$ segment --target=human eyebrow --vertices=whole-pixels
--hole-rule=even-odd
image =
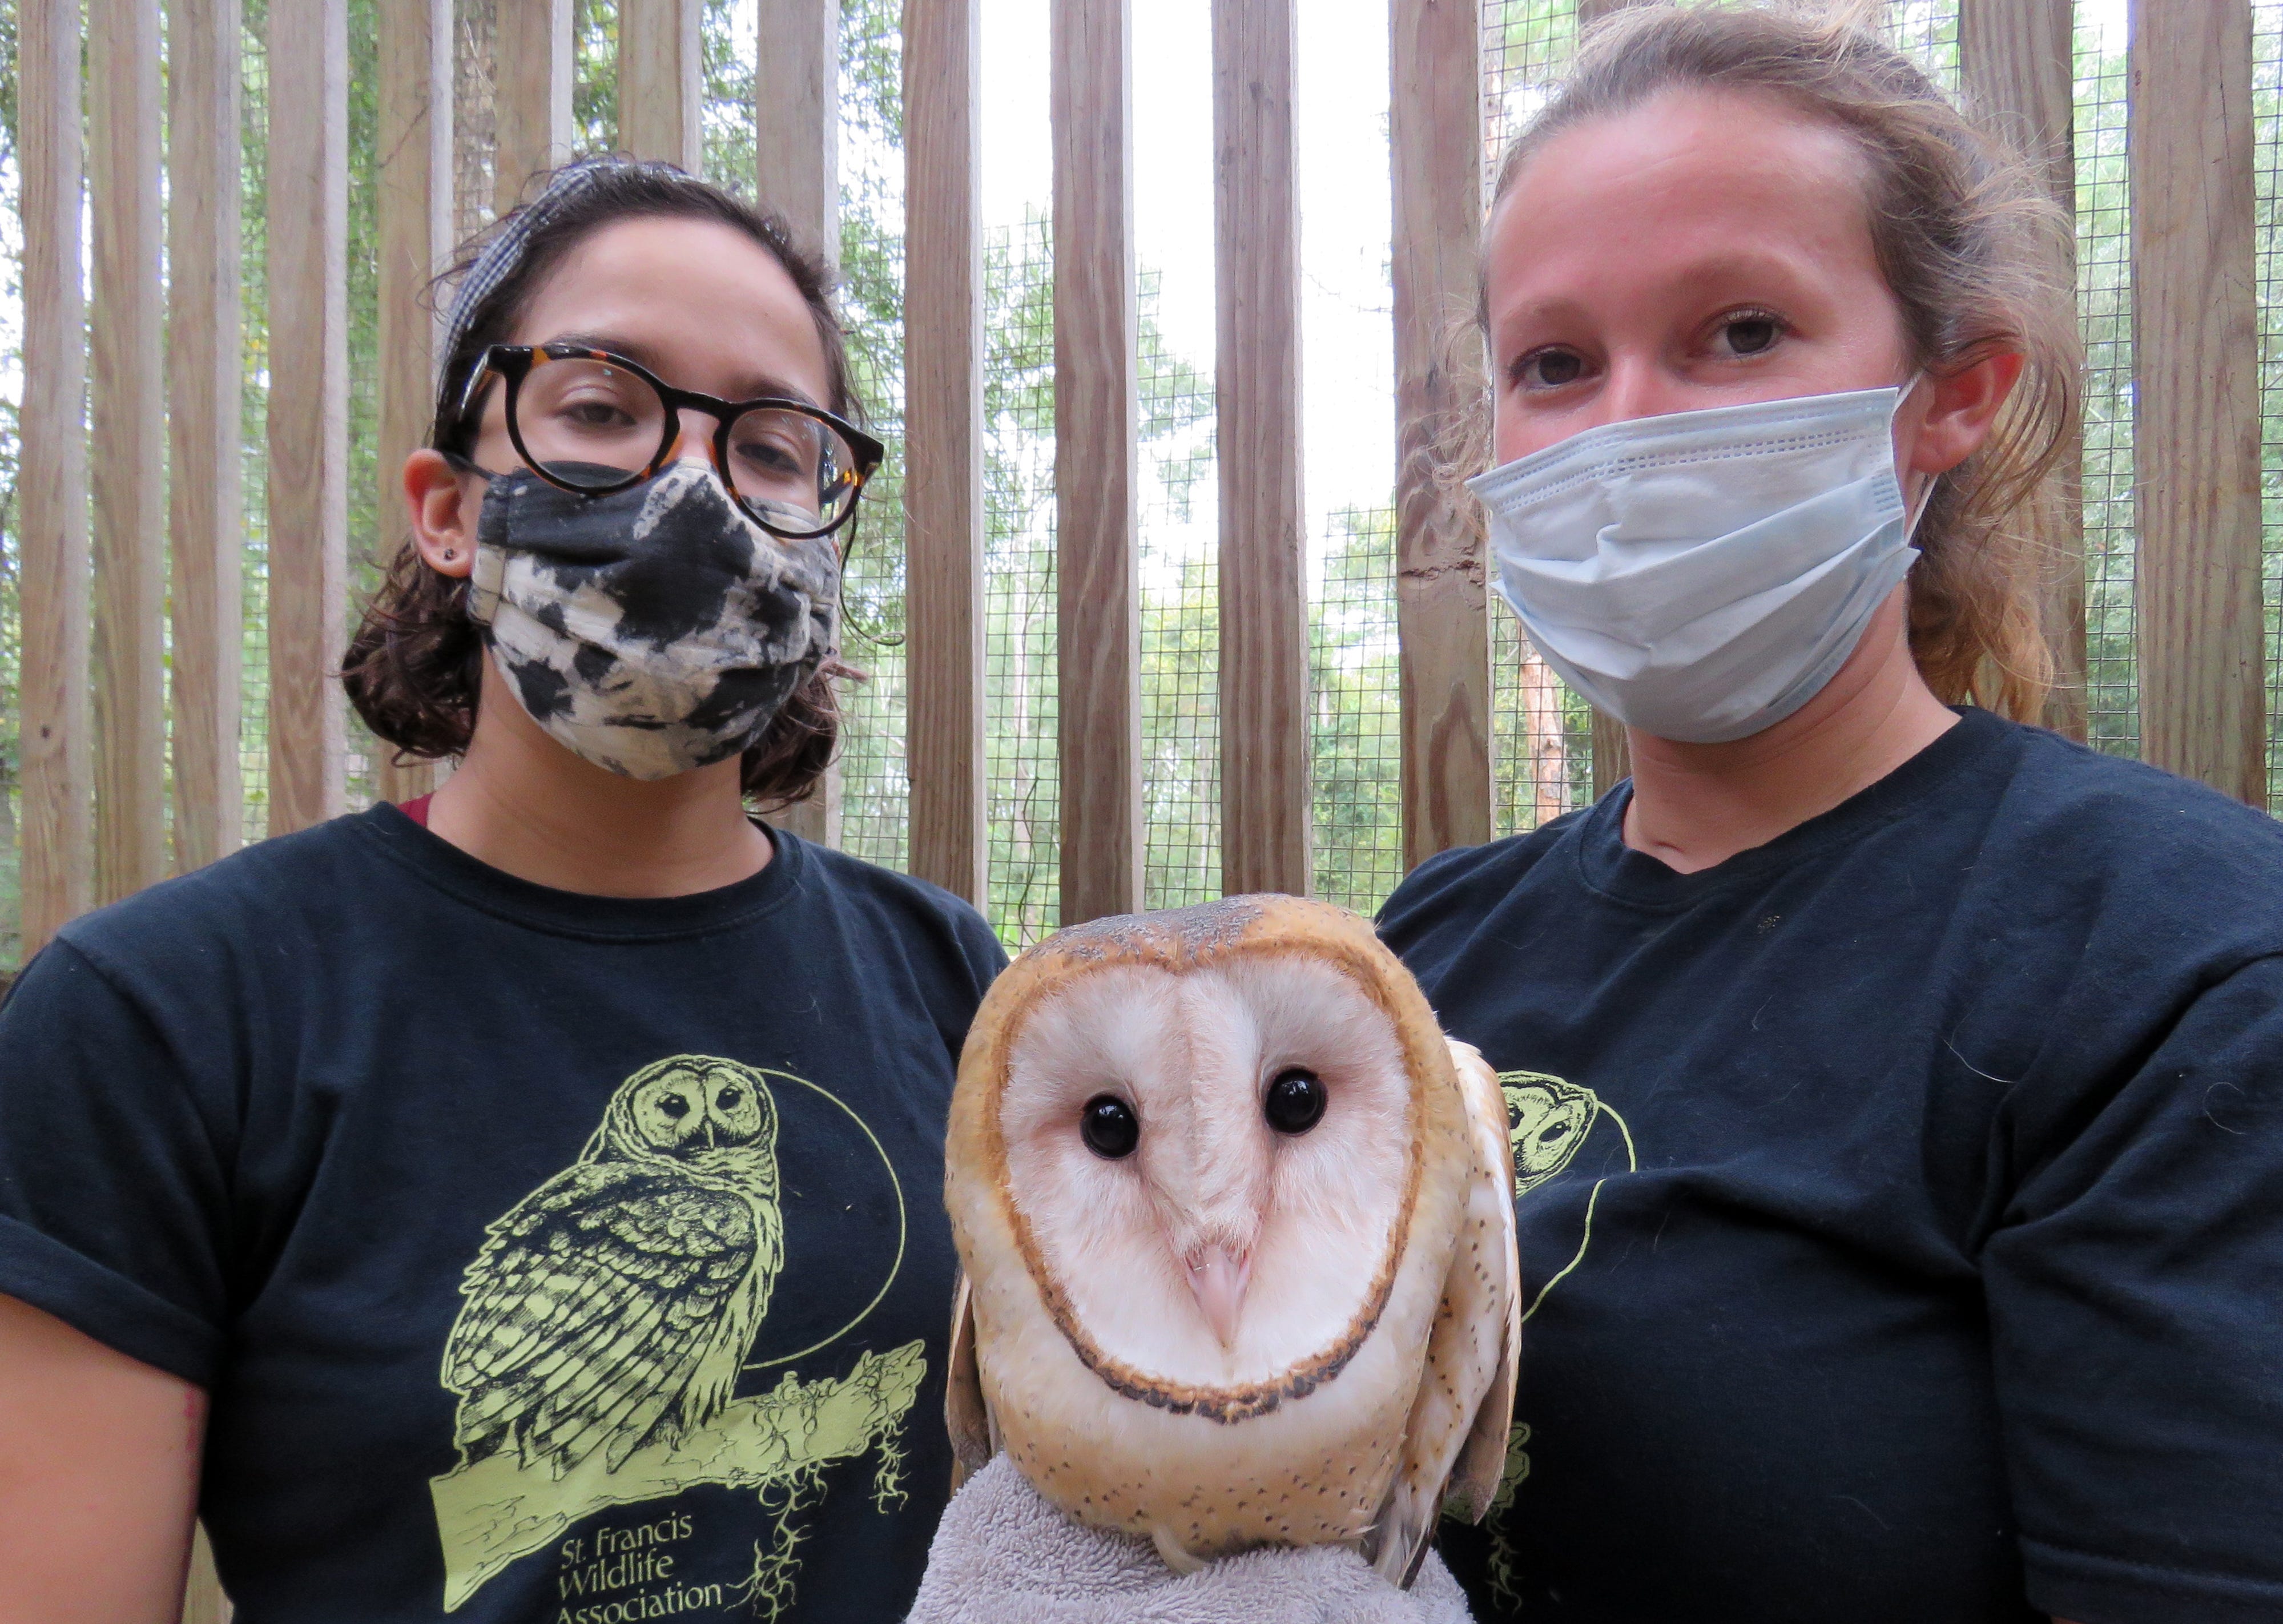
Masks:
[[[559,345],[575,348],[604,351],[627,359],[654,372],[659,369],[655,350],[639,342],[605,332],[565,331],[543,341],[545,345]]]
[[[805,389],[783,378],[766,374],[756,374],[741,377],[737,390],[727,398],[739,400],[767,398],[791,400],[814,407],[821,406]]]
[[[664,369],[653,347],[605,332],[572,331],[560,334],[546,342],[585,349],[606,351],[636,362],[671,385],[680,386]],[[721,398],[732,400],[763,399],[786,399],[813,407],[819,406],[807,391],[781,377],[762,371],[740,377],[733,392]]]

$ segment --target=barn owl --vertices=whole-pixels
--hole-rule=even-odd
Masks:
[[[505,1449],[558,1477],[601,1449],[612,1471],[646,1441],[670,1441],[711,1422],[728,1403],[783,1258],[775,1103],[760,1074],[733,1061],[684,1054],[649,1065],[619,1085],[580,1156],[494,1223],[460,1289],[465,1299],[446,1345],[442,1382],[459,1395],[455,1440],[470,1463]]]
[[[1328,905],[1281,897],[1241,897],[1181,911],[1099,921],[1061,932],[1023,956],[986,996],[963,1053],[950,1119],[946,1195],[963,1267],[946,1403],[955,1449],[970,1471],[1002,1447],[1044,1496],[1079,1521],[1149,1536],[1177,1570],[1258,1544],[1346,1543],[1407,1586],[1442,1509],[1479,1519],[1503,1470],[1521,1333],[1507,1113],[1495,1076],[1472,1050],[1445,1043],[1417,985],[1360,918]]]

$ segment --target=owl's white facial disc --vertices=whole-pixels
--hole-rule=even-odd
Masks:
[[[1255,955],[1181,975],[1149,966],[1112,966],[1078,976],[1032,1009],[1013,1045],[1000,1111],[1010,1196],[1077,1324],[1104,1356],[1157,1380],[1213,1387],[1270,1380],[1350,1333],[1386,1264],[1408,1175],[1411,1085],[1396,1030],[1380,1007],[1337,967],[1317,957]],[[1302,1131],[1273,1123],[1267,1100],[1278,1078],[1309,1074],[1321,1087],[1321,1115]],[[1083,1131],[1089,1105],[1105,1096],[1126,1107],[1137,1132],[1125,1154],[1105,1154]]]

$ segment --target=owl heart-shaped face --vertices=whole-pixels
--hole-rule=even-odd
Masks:
[[[961,1462],[974,1470],[1002,1449],[1046,1498],[1079,1521],[1147,1536],[1175,1567],[1261,1544],[1348,1543],[1396,1583],[1406,1583],[1446,1503],[1479,1518],[1504,1470],[1520,1329],[1508,1111],[1495,1075],[1473,1050],[1447,1044],[1416,984],[1362,918],[1319,901],[1256,895],[1156,914],[1097,920],[1062,931],[1018,958],[986,996],[963,1050],[947,1133],[946,1199],[964,1270],[947,1371],[946,1420]]]
[[[1394,1022],[1367,986],[1330,957],[1266,947],[1192,966],[1146,959],[1081,967],[1035,1001],[1012,1038],[998,1111],[1009,1197],[1027,1230],[1047,1296],[1064,1306],[1069,1331],[1102,1364],[1167,1388],[1246,1388],[1332,1360],[1362,1332],[1385,1294],[1414,1158],[1413,1084]]]
[[[770,1131],[774,1122],[768,1099],[739,1068],[676,1066],[638,1084],[625,1102],[627,1120],[648,1149],[670,1155],[689,1155],[710,1150],[752,1146]]]

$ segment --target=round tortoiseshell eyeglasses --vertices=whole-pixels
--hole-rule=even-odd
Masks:
[[[652,477],[666,466],[680,437],[682,410],[694,409],[714,419],[712,456],[723,483],[754,522],[783,539],[803,539],[831,533],[853,517],[859,493],[884,455],[880,442],[832,413],[802,401],[769,396],[735,402],[671,386],[632,360],[605,351],[550,344],[490,346],[477,358],[459,402],[459,416],[466,423],[487,382],[497,377],[505,386],[505,423],[511,444],[531,470],[559,488],[591,495],[609,494]]]

